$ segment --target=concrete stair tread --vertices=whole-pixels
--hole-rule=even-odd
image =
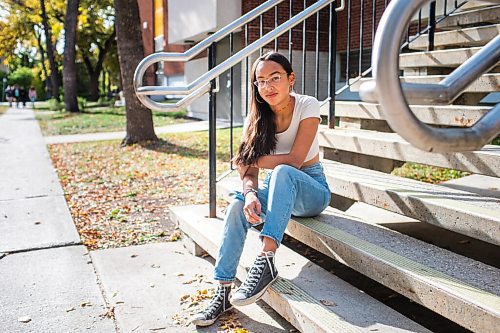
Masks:
[[[280,277],[268,290],[262,299],[272,307],[302,332],[371,332],[375,330],[387,332],[427,332],[429,331],[370,297],[294,252],[281,245],[278,251],[276,262]],[[197,206],[172,207],[172,218],[178,222],[181,230],[208,252],[211,256],[216,257],[218,249],[217,241],[220,237],[224,226],[220,218],[210,219],[205,216],[208,211],[207,205]],[[260,250],[260,242],[257,231],[250,230],[241,259],[238,274],[240,280],[244,278],[246,269],[251,265],[255,255]],[[334,306],[324,306],[321,301],[333,302]]]
[[[411,108],[415,115],[422,121],[429,124],[441,125],[458,126],[463,127],[472,125],[492,108],[485,106],[452,105],[440,106],[418,105],[412,105]],[[369,103],[358,101],[335,101],[335,113],[337,117],[345,117],[365,119],[376,119],[380,120],[384,119],[383,113],[379,104]],[[321,108],[321,114],[327,117],[329,110],[329,103],[324,103]]]
[[[465,46],[480,46],[484,45],[495,37],[500,33],[500,24],[468,28],[456,30],[440,32],[435,32],[435,47],[439,48],[442,47]],[[426,50],[428,45],[428,34],[424,34],[414,39],[410,44],[408,48],[415,50]],[[413,36],[409,39],[412,40]]]
[[[316,218],[303,218],[291,217],[286,233],[307,245],[377,281],[415,301],[468,328],[476,331],[487,332],[489,327],[496,327],[500,321],[500,287],[497,282],[500,270],[399,233],[365,221],[330,207]],[[228,201],[232,196],[232,190],[239,187],[241,182],[236,176],[218,183],[218,188]],[[442,302],[447,304],[447,308],[441,308],[438,304]]]
[[[475,93],[482,92],[480,93],[496,92],[500,89],[500,73],[490,73],[483,75],[477,79],[466,88],[463,92]],[[407,82],[425,84],[429,83],[432,84],[437,84],[446,78],[446,75],[428,75],[426,76],[406,76],[400,77],[400,82]],[[372,78],[364,78],[353,83],[350,87],[351,91],[358,92],[362,83],[372,80]]]
[[[400,62],[400,68],[438,67],[443,67],[456,68],[467,60],[481,49],[481,47],[474,47],[470,48],[464,48],[441,50],[404,53],[400,54],[399,60]]]
[[[500,199],[500,178],[483,175],[474,174],[457,179],[453,179],[442,183],[441,185],[446,187],[453,188],[470,192],[478,194],[482,196],[492,197]]]
[[[469,26],[475,24],[494,23],[498,23],[500,20],[500,6],[494,5],[490,5],[488,6],[454,13],[450,15],[444,20],[437,24],[437,29],[450,29],[462,26]]]
[[[481,150],[468,152],[452,153],[435,153],[423,151],[413,146],[396,133],[388,133],[358,129],[344,129],[340,128],[330,129],[326,126],[321,126],[319,138],[320,146],[330,148],[403,161],[407,161],[465,171],[475,173],[493,176],[500,177],[500,146],[492,145],[486,145]]]
[[[478,196],[469,192],[452,189],[437,185],[425,183],[410,179],[394,176],[380,172],[331,161],[324,160],[323,164],[328,182],[332,193],[369,204],[432,224],[459,233],[494,244],[500,245],[500,213],[498,209],[500,201],[494,198]]]

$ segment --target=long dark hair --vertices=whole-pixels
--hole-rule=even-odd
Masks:
[[[287,74],[288,77],[293,71],[289,60],[281,54],[276,52],[268,52],[257,59],[252,66],[250,82],[252,89],[250,108],[248,116],[248,126],[242,140],[237,153],[234,159],[234,163],[238,165],[251,165],[256,163],[259,157],[268,155],[275,151],[277,142],[276,135],[275,115],[270,106],[260,95],[258,89],[253,83],[256,79],[256,69],[260,62],[265,61],[273,61],[281,65]]]

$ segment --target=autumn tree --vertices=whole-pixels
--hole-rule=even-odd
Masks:
[[[124,96],[126,105],[126,135],[121,144],[127,145],[143,141],[154,140],[158,140],[154,130],[151,110],[143,106],[137,98],[134,91],[133,82],[133,78],[136,67],[144,56],[143,45],[140,27],[140,21],[137,1],[118,0],[114,0],[115,14],[115,25],[117,37],[118,51]]]
[[[112,0],[104,0],[97,2],[96,1],[82,0],[82,11],[81,20],[78,32],[78,51],[85,65],[90,79],[90,100],[95,101],[99,98],[99,78],[104,68],[104,64],[106,59],[116,44],[116,35],[114,27],[114,17],[115,13],[112,4]]]
[[[51,71],[50,75],[50,79],[52,96],[58,100],[59,100],[59,92],[60,82],[58,72],[58,68],[55,61],[55,53],[54,46],[52,40],[52,29],[50,25],[49,20],[47,13],[45,4],[45,0],[40,0],[41,18],[45,36],[47,54]]]

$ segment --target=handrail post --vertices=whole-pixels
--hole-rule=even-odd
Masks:
[[[430,4],[429,11],[428,28],[429,26],[428,33],[428,51],[433,51],[434,49],[434,38],[436,27],[436,3],[437,2],[433,1]]]
[[[329,66],[330,70],[329,77],[330,75],[329,86],[329,96],[330,98],[328,123],[328,127],[332,129],[335,127],[335,117],[336,83],[336,64],[337,34],[337,10],[330,4],[330,43]]]
[[[215,93],[216,85],[216,80],[212,78],[209,96],[209,218],[216,218],[216,97]],[[208,69],[209,71],[216,66],[216,41],[208,47]]]

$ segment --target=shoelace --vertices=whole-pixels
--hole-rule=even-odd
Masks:
[[[271,266],[270,258],[274,256],[266,253],[262,256],[258,256],[255,261],[248,274],[244,282],[240,287],[239,291],[243,292],[247,295],[251,294],[259,281],[264,270],[266,262]]]
[[[204,312],[209,316],[211,316],[223,302],[225,298],[225,291],[226,293],[225,287],[221,286],[219,286],[214,297],[207,307]]]

